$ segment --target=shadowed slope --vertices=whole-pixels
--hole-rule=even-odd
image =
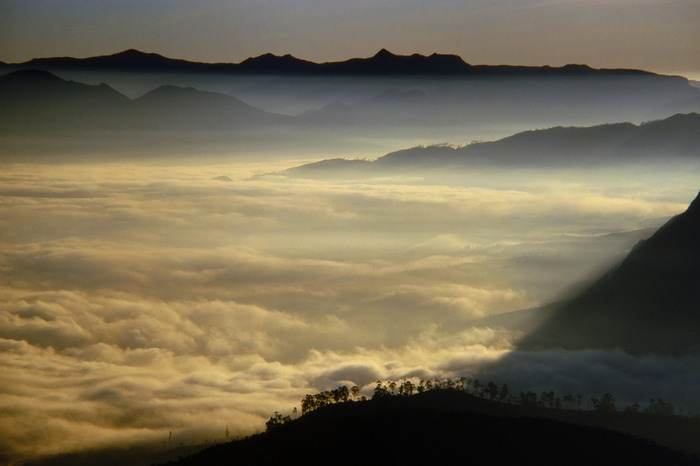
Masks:
[[[110,121],[124,117],[130,103],[128,98],[105,84],[94,86],[62,79],[48,72],[39,70],[20,70],[0,77],[0,129],[4,126],[16,131],[73,127],[84,127],[91,128],[109,125]]]
[[[519,343],[520,349],[533,350],[560,347],[567,349],[600,348],[620,348],[632,354],[678,355],[697,352],[700,348],[700,195],[685,212],[671,219],[650,238],[637,244],[622,263],[575,298],[565,303],[539,328]]]
[[[697,464],[697,460],[639,438],[598,428],[524,416],[517,407],[477,399],[462,392],[440,391],[405,397],[390,397],[368,402],[345,403],[322,408],[272,430],[246,439],[215,447],[174,463],[179,466],[196,465],[276,464],[282,462],[319,465],[334,464],[434,464],[458,461],[476,465],[517,465],[522,464],[555,465]]]

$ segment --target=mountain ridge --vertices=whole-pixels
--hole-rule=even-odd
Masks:
[[[549,167],[567,165],[587,165],[594,163],[627,162],[649,156],[674,156],[697,157],[696,149],[700,144],[700,113],[675,114],[667,118],[636,125],[628,122],[581,127],[557,127],[525,131],[494,141],[472,143],[466,146],[440,145],[420,146],[388,153],[373,161],[336,158],[328,159],[290,168],[285,172],[294,175],[332,173],[342,174],[342,170],[351,170],[356,174],[371,174],[378,169],[395,170],[409,169],[434,170],[494,165],[521,166],[545,165]]]
[[[68,57],[57,57],[35,58],[27,61],[6,65],[15,68],[31,68],[64,70],[119,71],[143,72],[147,71],[252,74],[340,76],[345,75],[389,76],[416,75],[479,77],[592,76],[619,76],[660,77],[686,79],[681,77],[662,75],[643,70],[618,68],[614,69],[601,68],[597,69],[582,64],[568,64],[560,67],[520,65],[471,65],[457,55],[433,53],[427,56],[415,53],[411,55],[398,55],[382,49],[371,57],[319,63],[298,58],[288,54],[280,56],[270,53],[248,58],[238,63],[210,63],[169,58],[159,54],[144,52],[134,49],[128,49],[117,53],[82,58]]]

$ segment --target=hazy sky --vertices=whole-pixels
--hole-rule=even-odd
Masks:
[[[457,53],[470,63],[549,65],[583,62],[595,67],[635,67],[660,72],[700,75],[700,2],[693,0],[439,0],[430,1],[400,0],[373,1],[365,0],[215,0],[204,2],[177,0],[148,1],[76,0],[0,0],[0,61],[13,62],[48,56],[90,56],[111,53],[131,48],[192,60],[235,62],[267,52],[286,53],[315,61],[335,61],[357,56],[371,56],[383,47],[397,53]]]

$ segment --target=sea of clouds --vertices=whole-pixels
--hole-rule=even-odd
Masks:
[[[681,385],[699,388],[697,359],[632,358],[624,354],[596,352],[526,354],[512,350],[523,330],[481,324],[481,318],[550,302],[622,258],[631,247],[673,215],[682,212],[697,192],[694,180],[650,169],[622,179],[614,173],[466,173],[461,184],[435,184],[416,178],[314,181],[275,176],[252,177],[270,170],[255,164],[184,165],[133,163],[6,164],[0,175],[0,446],[6,455],[34,455],[128,443],[172,441],[185,444],[223,438],[227,425],[233,436],[259,431],[273,411],[290,411],[304,395],[343,384],[359,385],[367,395],[376,380],[473,376],[507,382],[517,389],[555,389],[587,395],[619,390],[621,400],[653,396],[674,397]],[[233,181],[214,180],[219,175],[228,175]]]

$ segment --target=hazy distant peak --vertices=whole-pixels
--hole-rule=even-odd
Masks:
[[[36,69],[25,69],[11,72],[0,77],[1,90],[10,94],[12,98],[17,99],[41,96],[43,98],[78,98],[82,95],[100,96],[127,101],[127,97],[115,90],[107,84],[91,85],[63,79],[48,71]],[[5,98],[9,96],[0,96]]]
[[[225,105],[233,103],[239,105],[253,108],[236,98],[223,94],[215,92],[199,90],[191,86],[183,87],[167,84],[158,87],[144,94],[136,100],[140,102],[149,101],[158,101],[164,103],[174,103],[179,101],[183,98],[193,102],[201,101],[201,105]]]
[[[352,107],[351,106],[339,100],[335,100],[327,104],[322,107],[322,110],[343,110],[343,111],[348,109]]]
[[[192,87],[185,88],[173,85],[167,84],[157,87],[145,93],[136,99],[136,101],[142,101],[157,98],[170,98],[185,95],[192,95],[198,92]]]
[[[405,90],[393,88],[389,88],[369,100],[374,103],[415,103],[425,99],[427,94],[421,89],[409,89]]]
[[[47,71],[38,69],[24,69],[11,72],[3,76],[2,75],[2,80],[7,82],[10,81],[19,81],[24,82],[31,81],[60,82],[64,80],[53,74]]]
[[[151,93],[192,93],[199,92],[195,88],[190,86],[186,87],[182,87],[174,85],[169,84],[165,84],[158,87],[151,91]]]

